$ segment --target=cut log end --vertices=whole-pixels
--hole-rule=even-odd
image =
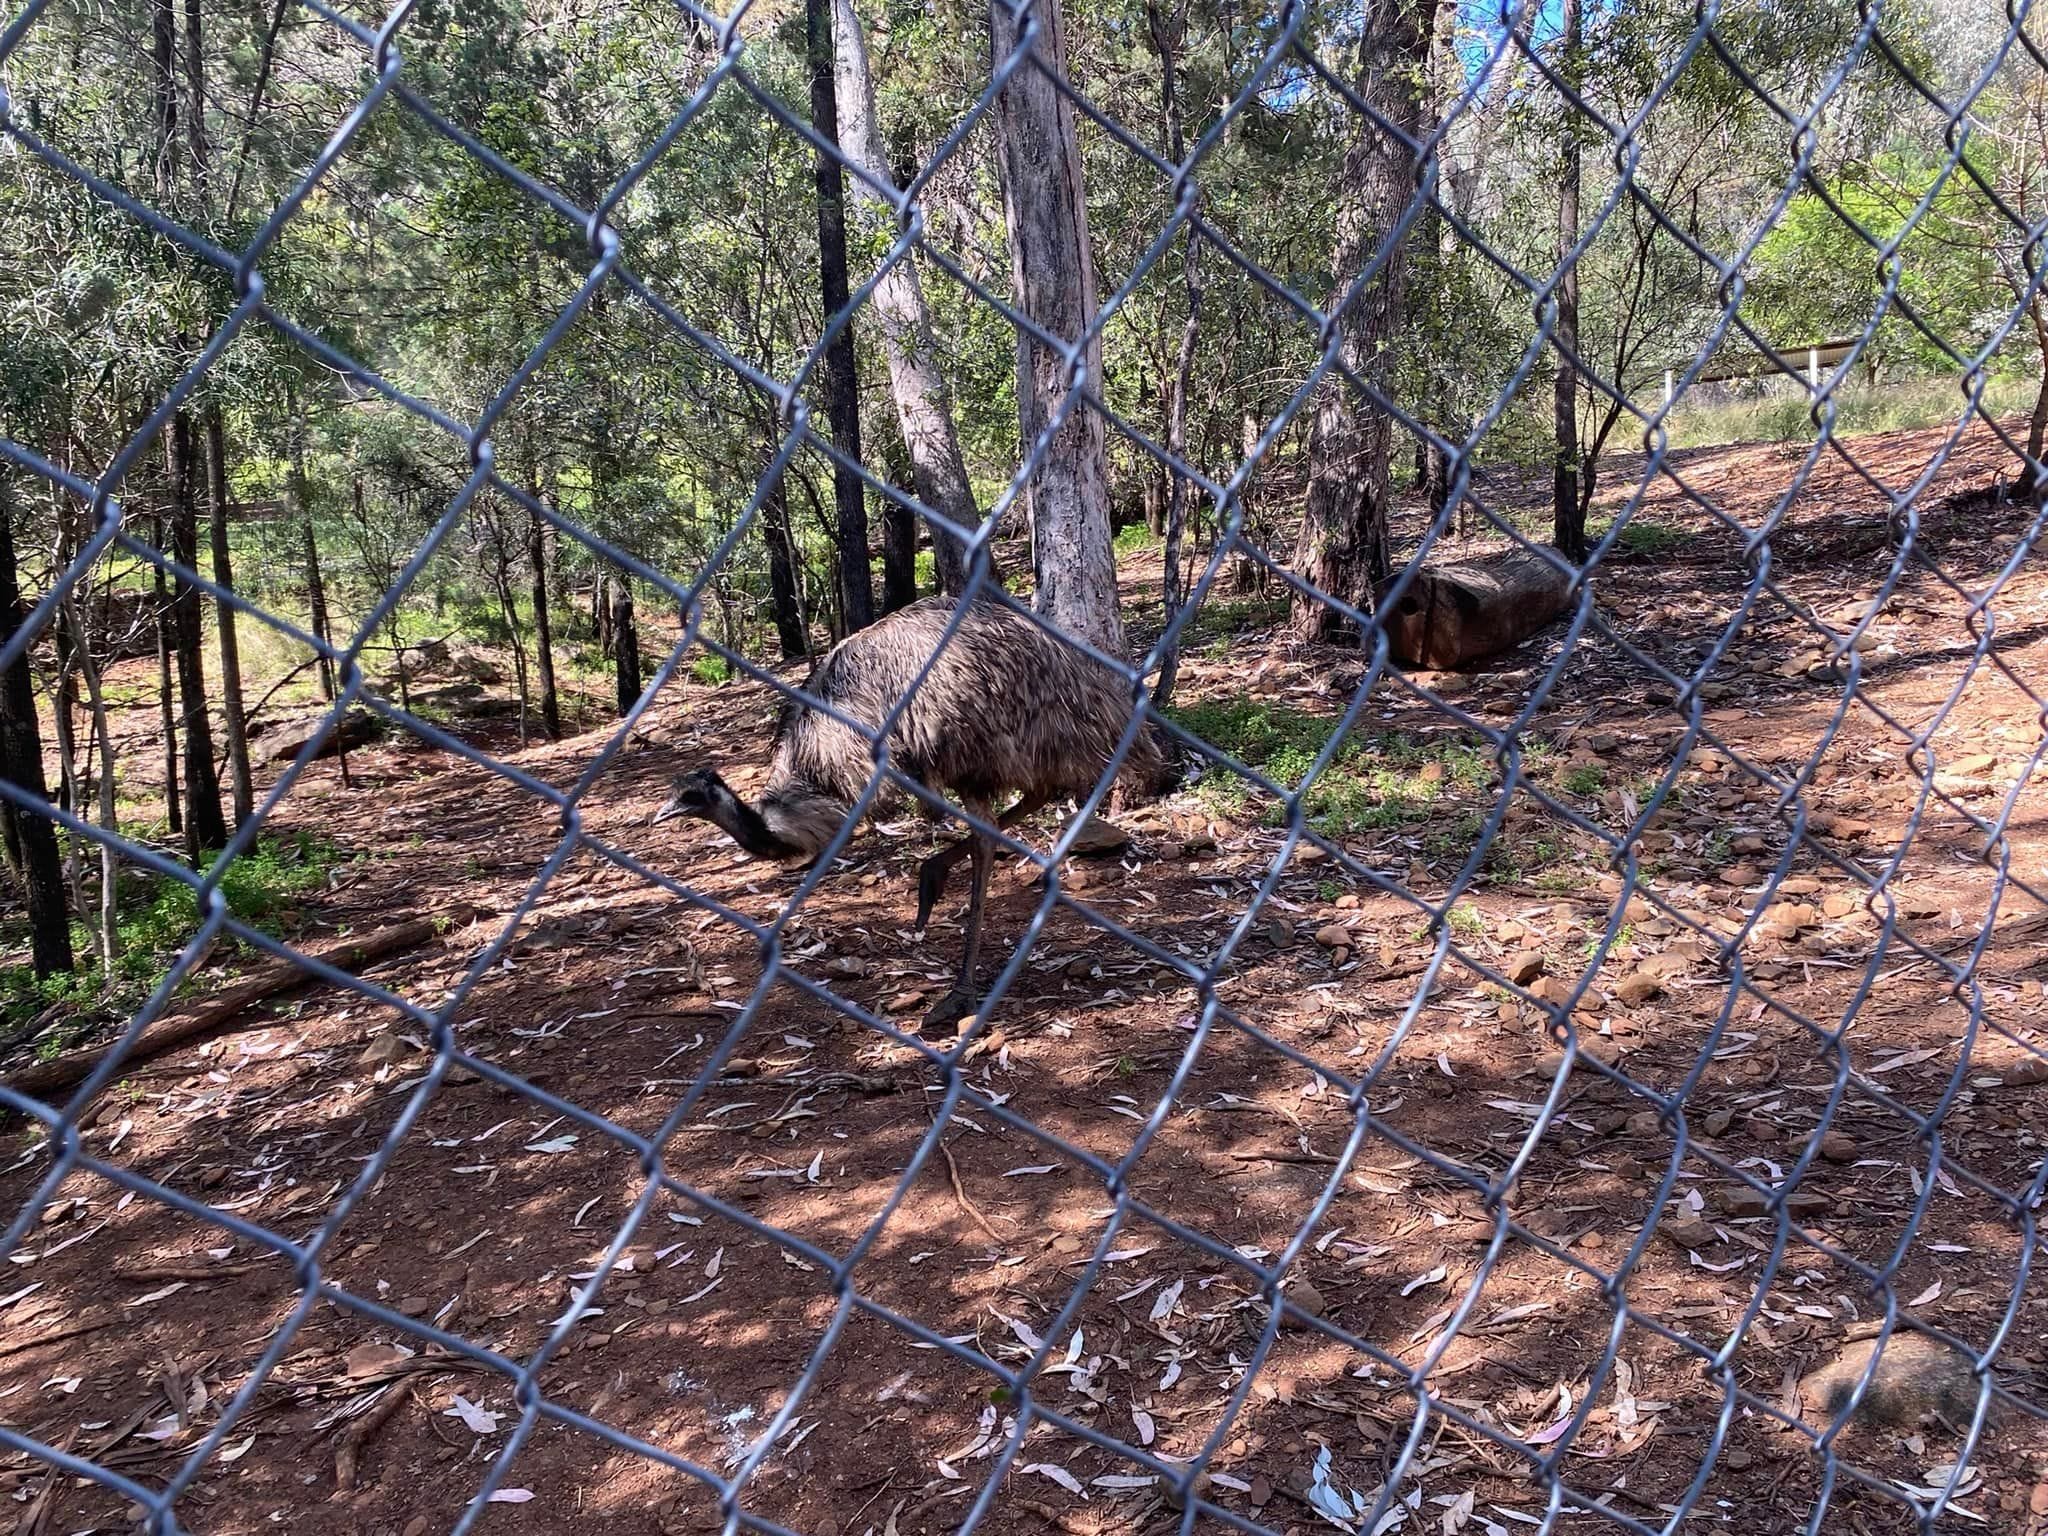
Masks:
[[[1394,583],[1382,587],[1383,621],[1395,659],[1403,666],[1444,670],[1472,668],[1521,644],[1562,612],[1571,593],[1571,576],[1540,553],[1516,547],[1493,555],[1418,571],[1396,603],[1383,604]]]

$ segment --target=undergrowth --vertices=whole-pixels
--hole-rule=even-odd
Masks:
[[[99,963],[97,933],[74,920],[72,938],[78,965],[74,972],[38,979],[26,963],[0,967],[0,1033],[11,1039],[53,1010],[57,1015],[34,1037],[39,1058],[56,1055],[100,1021],[132,1015],[200,927],[197,892],[185,883],[130,874],[123,880],[116,926],[117,955],[110,976]],[[333,842],[303,831],[292,837],[263,837],[224,871],[219,890],[230,914],[250,928],[276,937],[282,933],[289,913],[304,897],[324,887],[330,871],[345,857]],[[238,948],[248,947],[229,937],[222,942]]]

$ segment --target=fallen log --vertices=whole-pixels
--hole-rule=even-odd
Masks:
[[[1404,666],[1445,670],[1469,667],[1516,646],[1557,617],[1567,603],[1571,578],[1540,554],[1517,546],[1501,553],[1418,571],[1398,602],[1382,611],[1393,655]],[[1392,582],[1382,585],[1382,599],[1391,588]]]
[[[146,1027],[125,1053],[123,1062],[136,1063],[226,1024],[255,1004],[316,979],[298,964],[279,960],[180,1014],[159,1018]],[[473,908],[460,908],[451,912],[396,924],[308,951],[310,957],[339,970],[353,973],[386,956],[416,946],[475,917]],[[79,1049],[23,1068],[1,1080],[16,1093],[43,1098],[86,1079],[114,1049],[112,1044]]]

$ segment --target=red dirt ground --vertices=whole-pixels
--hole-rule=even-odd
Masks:
[[[946,1093],[929,1059],[785,980],[773,987],[707,1087],[702,1078],[763,970],[755,938],[579,847],[453,1020],[462,1049],[580,1111],[647,1138],[701,1085],[662,1157],[672,1187],[651,1196],[593,1306],[537,1371],[539,1396],[669,1455],[729,1474],[814,1365],[784,1436],[741,1491],[747,1514],[813,1534],[952,1530],[982,1494],[1017,1408],[992,1377],[915,1338],[894,1317],[1018,1368],[1047,1339],[1033,1402],[1170,1461],[1214,1448],[1208,1499],[1278,1532],[1332,1528],[1305,1496],[1321,1447],[1337,1488],[1374,1494],[1406,1452],[1395,1530],[1540,1527],[1555,1478],[1631,1522],[1764,1533],[1806,1528],[1826,1470],[1812,1437],[1727,1394],[1796,1407],[1796,1382],[1885,1306],[1849,1261],[1890,1266],[1896,1304],[1998,1359],[1999,1380],[2026,1400],[2048,1344],[2026,1233],[1980,1185],[2024,1197],[2042,1167],[2043,912],[2012,886],[1962,997],[1923,952],[1964,959],[1990,912],[1997,866],[2042,885],[2041,705],[2023,686],[2048,676],[2048,582],[2026,561],[1988,604],[1997,643],[1981,662],[1968,609],[2029,533],[2029,511],[1982,494],[2001,461],[1974,438],[1923,503],[1921,546],[1965,591],[1914,565],[1871,620],[1858,702],[1824,672],[1812,623],[1768,593],[1741,623],[1742,545],[1666,479],[1636,515],[1672,535],[1654,556],[1616,552],[1596,588],[1613,631],[1683,673],[1724,636],[1705,725],[1641,851],[1645,878],[1577,1013],[1584,1053],[1569,1070],[1532,1003],[1451,959],[1416,1001],[1437,941],[1421,907],[1299,849],[1221,970],[1222,1016],[1197,1044],[1195,988],[1068,906],[1057,907],[961,1071],[970,1092],[914,1183],[900,1184]],[[455,1524],[521,1420],[513,1381],[328,1298],[311,1304],[276,1254],[100,1177],[75,1173],[50,1195],[0,1287],[0,1422],[162,1488],[275,1346],[282,1354],[177,1504],[187,1529],[420,1536]],[[456,1070],[430,1092],[384,1173],[320,1246],[322,1281],[519,1363],[533,1359],[648,1187],[633,1148],[520,1089]],[[362,997],[316,986],[130,1071],[85,1116],[93,1156],[298,1242],[322,1231],[433,1065],[422,1032]],[[297,942],[472,905],[486,915],[369,970],[377,984],[432,1009],[504,925],[562,836],[554,810],[502,778],[413,742],[354,753],[354,790],[318,764],[277,813],[361,856],[307,912]],[[764,756],[773,700],[761,686],[672,686],[583,808],[583,829],[760,924],[780,914],[797,877],[749,863],[705,824],[647,824],[672,771],[718,761],[744,785]],[[1074,899],[1200,965],[1231,939],[1285,840],[1260,809],[1194,788],[1127,818],[1131,849],[1062,876]],[[789,968],[907,1028],[951,975],[957,900],[921,943],[907,928],[929,828],[908,818],[865,831],[780,935]],[[1458,953],[1544,989],[1583,976],[1621,893],[1597,840],[1518,790],[1499,857],[1461,899]],[[1592,824],[1618,832],[1684,743],[1672,695],[1591,631],[1525,728],[1552,751],[1538,782]],[[703,1484],[590,1431],[541,1420],[509,1464],[481,1532],[711,1531],[722,1518]],[[984,1530],[1165,1531],[1182,1520],[1144,1466],[1040,1419],[994,1491]],[[1870,608],[1890,556],[1877,492],[1830,462],[1797,495],[1772,541],[1771,580],[1839,632]],[[1254,627],[1188,662],[1184,700],[1251,695],[1326,716],[1342,711],[1361,663]],[[1498,671],[1382,684],[1361,723],[1432,744],[1458,735],[1440,699],[1497,728],[1524,710],[1559,648],[1549,631]],[[1447,896],[1497,787],[1437,781],[1420,821],[1341,839],[1345,852],[1433,904]],[[2011,1410],[1984,1433],[1946,1530],[2042,1531],[2048,1515],[2048,1432]],[[126,1528],[125,1499],[14,1453],[0,1467],[28,1532]],[[1678,473],[1753,528],[1791,477],[1785,448],[1688,453]],[[1833,1454],[1871,1478],[1928,1486],[1959,1443],[1937,1424],[1849,1428]],[[1769,1183],[1799,1159],[1838,1086],[1825,1034],[1849,1021],[1845,1085],[1784,1237],[1727,1169]],[[1910,1531],[1910,1509],[1838,1476],[1823,1531]],[[1005,861],[991,902],[998,961],[1044,900],[1027,868]],[[1786,819],[1730,756],[1805,780],[1810,839],[1786,855]],[[571,786],[604,736],[500,753],[524,774]],[[1853,444],[1881,480],[1905,485],[1939,440],[1922,432]],[[1300,1240],[1292,1311],[1272,1338],[1254,1266]],[[5,1196],[18,1209],[51,1166],[41,1133],[16,1127]],[[1553,1458],[1549,1468],[1417,1403],[1403,1373],[1426,1368],[1431,1399]],[[1766,901],[1780,908],[1745,941],[1735,1001],[1717,945]],[[1686,1149],[1631,1084],[1685,1097]],[[1352,1084],[1369,1074],[1372,1126],[1349,1159]],[[1905,735],[1934,726],[1934,798]],[[1890,871],[1891,917],[1846,870]],[[1509,1175],[1510,1234],[1477,1189]],[[1614,1528],[1608,1514],[1564,1511],[1554,1529]],[[1940,1124],[1939,1150],[1878,1093]],[[1137,623],[1152,569],[1125,571]],[[2005,825],[1991,864],[1972,816]],[[860,1249],[843,1296],[827,1268]]]

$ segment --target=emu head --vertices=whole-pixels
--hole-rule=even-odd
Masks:
[[[716,810],[735,801],[737,797],[719,773],[714,769],[701,768],[675,776],[671,783],[671,793],[654,815],[652,823],[657,824],[678,816],[711,819]]]

